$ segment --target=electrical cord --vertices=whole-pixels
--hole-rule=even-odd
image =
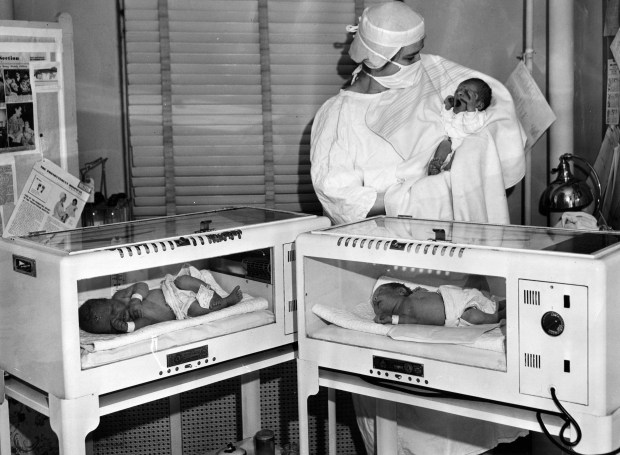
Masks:
[[[542,431],[555,446],[564,452],[574,455],[586,455],[572,449],[581,441],[582,435],[580,427],[573,417],[565,409],[557,398],[554,387],[550,387],[550,391],[552,400],[556,406],[560,411],[559,417],[564,421],[558,436],[562,443],[562,445],[555,440],[546,427],[542,419],[542,413],[539,411],[536,412],[537,419]],[[574,427],[576,432],[576,437],[574,441],[571,441],[565,436],[565,432],[571,425]],[[620,448],[619,448],[612,451],[598,454],[588,454],[591,455],[614,455],[620,453]]]

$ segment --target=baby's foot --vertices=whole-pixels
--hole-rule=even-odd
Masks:
[[[243,296],[243,294],[241,290],[240,291],[240,286],[236,286],[231,292],[228,296],[224,297],[223,299],[225,306],[230,306],[235,304],[242,300]]]

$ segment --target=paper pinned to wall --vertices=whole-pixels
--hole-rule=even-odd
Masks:
[[[617,174],[619,170],[620,160],[620,128],[617,126],[609,126],[607,130],[600,149],[593,167],[599,177],[601,185],[601,193],[600,212],[604,220],[609,224],[612,220],[617,218],[618,206],[620,202],[620,187],[617,183]]]
[[[76,227],[82,211],[92,189],[84,184],[76,177],[70,174],[49,160],[44,159],[35,163],[31,173],[23,188],[20,196],[3,232],[3,237],[28,235],[37,232],[53,232]]]
[[[618,65],[614,59],[608,59],[607,70],[607,80],[606,103],[606,125],[618,125],[620,118],[620,74]]]
[[[513,98],[518,117],[525,131],[527,137],[526,150],[530,150],[538,140],[557,118],[524,63],[521,61],[513,71],[505,84]]]

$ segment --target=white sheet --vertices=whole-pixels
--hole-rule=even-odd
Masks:
[[[83,369],[87,369],[128,359],[158,351],[162,351],[168,349],[214,338],[274,323],[276,318],[270,310],[258,310],[193,326],[162,333],[156,337],[145,339],[115,348],[92,352],[82,349],[81,358],[81,365]]]

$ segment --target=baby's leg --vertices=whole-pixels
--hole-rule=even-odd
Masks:
[[[469,308],[465,310],[461,316],[461,320],[462,319],[469,323],[473,325],[486,324],[490,324],[499,322],[500,318],[498,313],[486,313],[476,308]]]
[[[210,302],[209,308],[213,310],[217,310],[222,309],[235,304],[239,302],[243,297],[242,291],[241,291],[239,286],[236,286],[227,297],[220,297],[217,293],[214,293],[212,298]]]

